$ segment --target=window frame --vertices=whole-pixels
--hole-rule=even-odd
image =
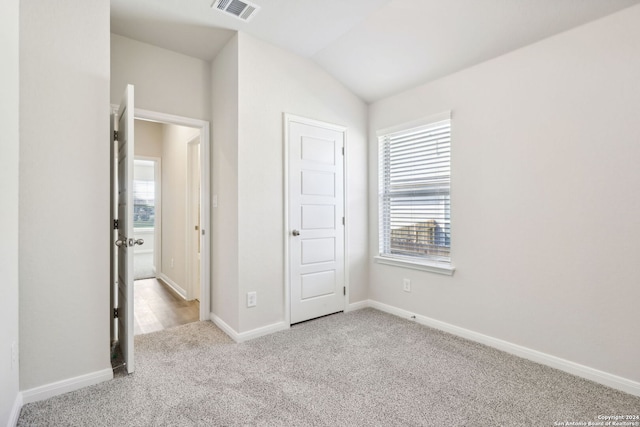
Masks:
[[[155,160],[149,160],[149,159],[136,156],[134,160],[134,178],[132,182],[133,186],[134,200],[134,215],[133,219],[134,225],[134,231],[156,230],[158,217],[157,213],[159,192],[157,186],[157,181],[158,175],[157,170],[159,163]],[[137,166],[135,162],[148,162],[153,163],[153,172],[154,176],[153,180],[145,179],[135,179],[136,177],[135,167]],[[152,206],[151,212],[153,215],[153,221],[152,225],[140,225],[140,220],[136,220],[136,210],[143,207],[147,209]],[[150,194],[152,195],[152,199],[145,199],[137,198],[135,197],[141,193]],[[136,200],[153,200],[153,205],[136,203]],[[151,191],[147,188],[141,191],[141,187],[148,186],[150,185]]]
[[[382,181],[382,176],[378,176],[378,183],[378,253],[374,258],[375,262],[381,264],[414,269],[447,275],[452,275],[455,270],[452,260],[451,253],[451,241],[449,241],[449,261],[444,261],[437,259],[439,257],[417,257],[396,255],[384,253],[383,246],[384,231],[383,208],[384,185]],[[445,111],[445,112],[387,128],[376,131],[378,146],[378,173],[383,170],[385,160],[383,157],[384,153],[381,149],[383,144],[382,139],[390,135],[408,131],[422,127],[426,127],[446,120],[451,121],[451,111]],[[451,209],[451,179],[449,179],[449,209]],[[451,166],[451,157],[448,164]]]

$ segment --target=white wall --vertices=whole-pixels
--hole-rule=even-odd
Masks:
[[[349,263],[351,302],[366,298],[367,284],[367,149],[366,145],[367,105],[350,92],[313,62],[295,55],[241,32],[239,36],[239,128],[238,143],[239,299],[239,333],[284,320],[284,239],[286,234],[283,228],[284,215],[283,112],[346,126],[348,130],[347,150],[348,214]],[[253,308],[246,308],[246,294],[250,291],[258,291],[258,306]]]
[[[110,6],[108,0],[62,0],[58,1],[33,0],[20,3],[20,228],[19,246],[20,268],[20,385],[23,390],[99,371],[110,375],[109,339],[109,250],[110,246],[109,215],[109,23]]]
[[[370,258],[377,253],[377,130],[450,109],[453,113],[452,172],[452,258],[457,270],[451,277],[376,264],[371,265],[371,299],[636,381],[640,381],[640,348],[638,315],[640,260],[640,166],[639,121],[640,79],[640,9],[639,5],[461,72],[373,104],[370,109]],[[412,278],[412,293],[402,292],[402,278]]]
[[[162,228],[161,251],[162,257],[160,270],[164,274],[183,290],[187,290],[186,240],[188,231],[186,219],[187,205],[187,143],[200,134],[198,129],[174,125],[165,125],[163,127],[162,152]]]
[[[210,120],[211,108],[209,95],[211,90],[210,63],[198,59],[124,37],[111,33],[111,102],[115,104],[119,103],[126,84],[134,84],[136,96],[135,104],[137,108],[205,120]]]
[[[8,425],[15,415],[12,411],[18,394],[19,384],[18,365],[11,366],[11,343],[18,345],[18,305],[18,247],[19,241],[18,237],[19,141],[19,0],[10,0],[3,3],[2,12],[0,16],[0,52],[3,64],[0,68],[0,127],[3,131],[2,142],[0,146],[0,192],[2,199],[0,206],[0,221],[3,225],[2,243],[0,247],[0,271],[2,271],[2,310],[0,310],[0,373],[0,425]]]
[[[238,314],[238,196],[238,38],[236,34],[225,46],[213,61],[211,74],[212,88],[211,96],[212,104],[212,136],[211,165],[211,231],[211,312],[237,332],[239,323]],[[213,198],[217,196],[217,208],[213,204]]]
[[[163,124],[144,120],[135,120],[135,156],[144,156],[162,158],[162,153]]]

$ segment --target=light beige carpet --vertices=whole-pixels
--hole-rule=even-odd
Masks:
[[[505,426],[554,426],[556,422],[594,422],[603,414],[640,414],[640,398],[623,393],[372,309],[366,309],[346,314],[338,314],[294,326],[289,330],[241,344],[235,344],[210,322],[200,322],[136,337],[136,372],[132,375],[25,406],[17,425],[62,426]]]

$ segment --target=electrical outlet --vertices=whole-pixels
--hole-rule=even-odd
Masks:
[[[255,307],[257,304],[257,292],[253,291],[255,292],[248,292],[247,295],[247,307]]]
[[[403,280],[403,290],[406,292],[411,292],[411,280],[406,278],[404,279]]]
[[[18,347],[16,342],[14,340],[11,345],[11,369],[13,370],[17,368],[18,360]]]

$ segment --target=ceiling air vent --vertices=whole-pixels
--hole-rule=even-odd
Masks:
[[[256,14],[259,9],[259,6],[243,1],[239,0],[214,0],[211,7],[225,12],[234,16],[239,19],[244,21],[248,21]]]

